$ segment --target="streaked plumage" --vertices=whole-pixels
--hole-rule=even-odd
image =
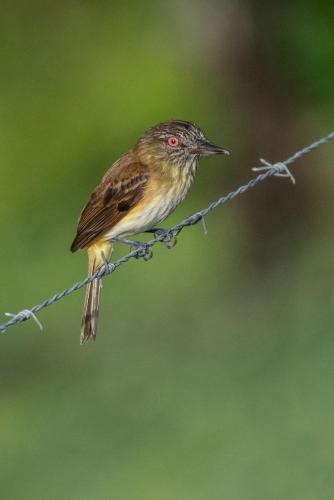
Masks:
[[[112,238],[140,233],[157,226],[183,201],[192,184],[196,171],[198,157],[205,154],[226,153],[224,149],[209,143],[200,129],[192,123],[178,120],[161,123],[148,130],[130,151],[124,155],[108,170],[91,196],[78,221],[77,234],[71,246],[72,251],[87,247],[89,258],[89,273],[93,274],[103,264],[103,257],[110,253]],[[96,332],[101,280],[94,280],[87,288],[81,334],[81,344],[91,337],[95,338]]]

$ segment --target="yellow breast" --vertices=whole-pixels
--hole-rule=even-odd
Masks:
[[[183,201],[193,181],[196,166],[182,167],[166,165],[159,169],[153,169],[148,183],[145,188],[142,199],[138,202],[112,230],[112,237],[116,236],[133,234],[142,232],[159,224],[174,211],[178,204]]]

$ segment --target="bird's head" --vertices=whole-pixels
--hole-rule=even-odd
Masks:
[[[139,140],[135,146],[136,151],[143,160],[148,162],[152,161],[167,162],[173,165],[185,166],[191,162],[196,162],[197,158],[201,156],[216,154],[230,154],[227,150],[208,141],[199,127],[192,123],[187,121],[177,120],[171,120],[159,124],[149,129]]]

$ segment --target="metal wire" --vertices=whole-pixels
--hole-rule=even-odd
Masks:
[[[152,256],[151,251],[152,247],[158,243],[163,243],[170,249],[174,244],[175,237],[186,227],[196,224],[204,219],[207,214],[227,202],[253,188],[260,183],[272,176],[285,177],[294,182],[294,178],[288,168],[294,162],[310,152],[334,139],[334,131],[326,136],[318,140],[298,151],[286,160],[282,162],[278,162],[274,164],[261,160],[261,165],[252,169],[264,171],[262,173],[237,189],[218,199],[205,208],[191,215],[169,229],[162,231],[156,233],[154,238],[149,241],[144,243],[114,262],[106,262],[104,266],[92,275],[80,281],[29,309],[24,309],[15,314],[9,313],[4,313],[8,316],[12,316],[10,320],[0,326],[0,333],[4,333],[9,327],[32,318],[41,329],[42,326],[36,315],[40,310],[45,308],[76,291],[98,278],[100,278],[112,273],[118,268],[130,260],[142,258],[148,261]]]

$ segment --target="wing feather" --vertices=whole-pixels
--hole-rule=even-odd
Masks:
[[[149,168],[144,164],[135,160],[131,151],[119,159],[107,172],[93,193],[83,210],[78,221],[77,234],[72,244],[71,249],[73,252],[81,248],[89,246],[95,241],[111,230],[142,198],[149,179]]]

